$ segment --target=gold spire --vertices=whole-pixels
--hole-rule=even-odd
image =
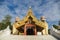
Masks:
[[[31,8],[31,6],[28,7]]]
[[[29,5],[28,15],[31,15],[32,13],[31,5],[30,7]]]

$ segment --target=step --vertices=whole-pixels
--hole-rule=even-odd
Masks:
[[[56,38],[50,35],[44,35],[32,36],[34,35],[29,36],[19,35],[8,35],[6,36],[0,36],[0,40],[58,40]]]

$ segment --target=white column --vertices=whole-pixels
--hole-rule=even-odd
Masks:
[[[13,34],[18,34],[18,30],[16,29],[14,25],[13,26]]]
[[[42,35],[45,35],[45,29],[42,30]]]

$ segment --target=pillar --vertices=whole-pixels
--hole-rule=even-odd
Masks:
[[[36,25],[34,29],[35,35],[37,35]]]
[[[18,30],[16,29],[14,25],[13,24],[13,28],[12,33],[14,34],[18,34]]]
[[[26,26],[25,24],[24,31],[24,35],[26,35]]]
[[[42,30],[42,35],[45,35],[45,29]]]

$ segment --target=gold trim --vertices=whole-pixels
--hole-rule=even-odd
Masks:
[[[35,22],[35,24],[40,26],[41,27],[46,28],[46,25],[44,25],[48,23],[45,22],[45,23],[41,21],[38,21],[36,17],[34,16],[31,8],[27,11],[29,12],[27,14],[24,18],[24,19],[13,24],[16,28],[20,27],[25,24],[25,22],[29,19],[27,18],[31,16],[32,17],[34,22]]]

